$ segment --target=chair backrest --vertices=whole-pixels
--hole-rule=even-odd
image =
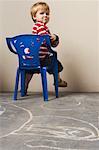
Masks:
[[[24,34],[26,35],[20,35],[10,38],[6,38],[6,40],[8,47],[10,50],[12,52],[18,55],[19,61],[19,65],[20,69],[34,69],[38,67],[40,67],[39,54],[40,47],[43,43],[44,42],[46,41],[46,44],[49,49],[50,49],[50,39],[48,35],[39,36],[41,35]]]

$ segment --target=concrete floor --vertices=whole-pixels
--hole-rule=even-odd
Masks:
[[[56,97],[52,94],[49,95],[49,102],[44,102],[41,94],[39,93],[35,94],[30,92],[28,97],[20,98],[15,102],[12,101],[12,93],[4,93],[0,94],[0,150],[99,150],[99,93],[72,93],[60,92],[60,97],[57,99],[54,98]]]

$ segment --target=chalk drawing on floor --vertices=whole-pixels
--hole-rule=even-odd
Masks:
[[[6,108],[5,108],[0,105],[0,115],[2,115],[6,110]]]
[[[1,138],[4,137],[8,136],[12,134],[22,135],[20,134],[27,135],[40,135],[44,136],[61,138],[81,140],[90,140],[88,141],[98,140],[99,138],[99,131],[97,127],[96,127],[91,123],[89,123],[89,122],[74,118],[71,117],[59,116],[43,115],[39,116],[32,116],[32,115],[31,111],[25,108],[17,106],[18,105],[12,104],[10,104],[14,107],[16,107],[23,110],[27,112],[29,116],[28,120],[23,123],[19,128],[11,132],[6,135],[1,136]]]
[[[48,115],[50,116],[33,116],[33,117],[32,121],[28,124],[25,125],[23,129],[22,127],[14,132],[13,133],[13,134],[24,135],[35,135],[40,136],[42,135],[44,137],[60,138],[76,140],[85,140],[90,141],[99,140],[99,132],[98,128],[96,128],[93,124],[89,123],[89,122],[74,118],[70,117],[58,116],[54,116]]]
[[[68,148],[66,148],[66,144],[64,140],[63,142],[61,141],[60,143],[60,140],[55,141],[57,140],[54,139],[40,139],[39,136],[37,140],[33,139],[35,140],[28,140],[26,144],[25,142],[24,145],[31,149],[31,148],[35,148],[33,149],[37,148],[41,150],[45,149],[46,147],[47,149],[48,150],[78,150],[73,148],[72,149]],[[81,149],[80,147],[80,150],[88,150],[86,149]]]
[[[20,130],[28,123],[32,120],[32,114],[30,110],[29,112],[29,110],[22,107],[16,105],[12,103],[3,103],[6,105],[10,105],[14,108],[16,108],[20,109],[24,111],[28,114],[28,118],[19,128],[15,130],[14,131],[12,127],[12,131],[9,132],[0,136],[0,138],[8,137],[9,136],[14,133],[15,133],[16,130],[18,130],[16,131]],[[5,112],[8,110],[4,108]],[[12,114],[14,116],[12,113],[8,118],[11,116],[12,118]],[[15,113],[14,111],[13,113]],[[7,107],[6,106],[6,108],[7,108]],[[18,116],[18,115],[17,114],[17,116]],[[4,116],[4,118],[5,118],[5,117]],[[11,118],[10,117],[10,119],[11,119]]]
[[[59,139],[58,141],[52,140],[54,139],[50,140],[46,139],[45,140],[39,139],[37,140],[32,140],[26,141],[28,142],[23,144],[30,148],[47,148],[51,149],[55,150],[53,149],[58,150],[66,150],[66,148],[63,148],[58,146],[60,143]]]
[[[75,117],[64,116],[54,115],[45,115],[47,114],[41,115],[33,116],[32,112],[26,108],[18,106],[14,104],[11,104],[11,106],[24,110],[28,115],[28,118],[20,127],[5,135],[1,136],[1,138],[13,135],[15,136],[15,135],[19,136],[22,135],[31,136],[31,138],[36,136],[37,138],[38,136],[38,140],[29,140],[31,141],[26,140],[24,144],[26,146],[30,148],[42,147],[43,148],[51,148],[54,150],[54,149],[65,150],[64,146],[63,148],[59,146],[59,142],[62,142],[58,139],[78,140],[91,141],[89,142],[99,140],[99,129],[93,124],[87,121],[82,120]],[[58,111],[59,108],[59,111],[63,109],[61,108],[65,106],[61,102],[55,105],[55,107]],[[74,108],[78,107],[83,103],[79,101],[76,104],[74,101]],[[43,137],[43,138],[42,142],[40,139],[40,143],[38,146],[39,138],[39,137]],[[49,109],[53,109],[51,105],[53,104],[49,105]],[[54,140],[47,140],[47,138],[51,138]],[[43,107],[46,107],[44,103]],[[61,105],[59,106],[60,103],[63,105]],[[41,105],[38,106],[41,107]],[[64,110],[66,109],[64,108],[63,108]],[[48,145],[49,142],[49,147]],[[55,140],[56,139],[58,140]]]

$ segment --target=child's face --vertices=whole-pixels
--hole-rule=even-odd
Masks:
[[[44,23],[44,24],[48,23],[49,19],[49,12],[43,9],[39,9],[34,17],[36,21],[39,21]]]

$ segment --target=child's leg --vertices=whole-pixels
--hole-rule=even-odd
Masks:
[[[58,60],[57,59],[58,63],[58,86],[61,87],[67,87],[67,82],[61,79],[60,73],[63,69],[63,67],[60,61]]]
[[[60,73],[63,69],[63,67],[60,61],[58,60],[57,59],[57,54],[54,50],[53,52],[53,56],[49,57],[51,58],[46,60],[48,65],[48,70],[47,70],[49,74],[53,74],[54,70],[53,71],[55,62],[56,60],[58,64],[58,86],[61,87],[67,87],[67,82],[61,79],[60,74]],[[48,62],[49,60],[49,64]]]
[[[31,73],[26,73],[25,82],[25,92],[27,95],[27,91],[30,80],[31,81],[33,74]]]

